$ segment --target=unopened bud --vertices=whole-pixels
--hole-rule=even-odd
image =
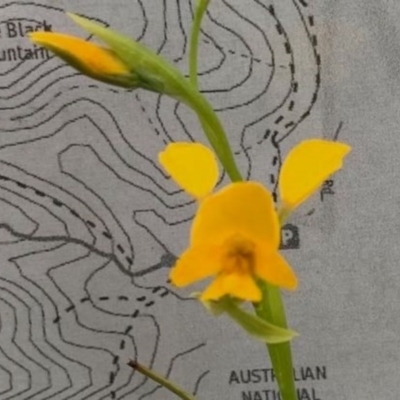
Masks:
[[[119,86],[130,88],[138,87],[139,81],[137,74],[133,71],[111,50],[79,38],[58,33],[48,32],[32,32],[29,36],[33,42],[46,48],[54,53],[83,74],[100,81]]]

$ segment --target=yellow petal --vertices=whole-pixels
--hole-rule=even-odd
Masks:
[[[258,277],[275,286],[293,290],[297,288],[297,279],[291,267],[281,255],[277,252],[269,252],[259,246],[257,252],[255,268],[255,272]]]
[[[246,274],[239,274],[235,273],[229,274],[220,273],[217,277],[206,289],[201,296],[201,301],[217,300],[225,295],[229,295],[244,300],[255,302],[260,301],[262,295],[260,290],[252,278]]]
[[[219,276],[217,276],[217,277],[205,290],[201,295],[200,300],[204,302],[211,300],[217,300],[222,297],[226,294],[226,292],[223,286],[223,279]]]
[[[306,199],[332,174],[341,168],[343,159],[352,150],[347,144],[317,139],[310,139],[302,142],[290,151],[282,166],[279,181],[279,186],[280,194],[283,204],[283,208],[288,211],[294,209]]]
[[[184,252],[170,272],[170,278],[172,283],[178,287],[182,287],[204,279],[217,274],[220,269],[220,252],[219,248],[212,246],[201,246],[190,248]]]
[[[110,50],[79,38],[63,34],[50,32],[44,32],[38,31],[29,34],[29,38],[35,43],[48,49],[81,72],[94,78],[104,81],[117,84],[118,76],[132,76],[126,65]],[[125,77],[124,81],[128,81]]]
[[[221,244],[228,237],[233,234],[240,234],[252,240],[254,239],[262,242],[269,248],[274,249],[278,248],[280,238],[278,218],[276,214],[274,203],[270,192],[263,186],[256,182],[239,182],[228,185],[218,192],[207,197],[200,205],[192,225],[191,240],[192,245],[199,245],[207,243]]]
[[[217,183],[219,174],[217,161],[213,152],[205,146],[199,143],[183,143],[179,142],[169,144],[164,151],[159,153],[159,161],[164,168],[177,184],[190,195],[198,199],[202,198],[211,193]]]

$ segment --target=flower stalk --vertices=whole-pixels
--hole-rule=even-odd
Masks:
[[[197,0],[194,13],[194,17],[191,28],[189,55],[189,80],[193,90],[189,90],[186,103],[197,115],[204,131],[214,149],[218,149],[216,153],[232,182],[243,180],[234,159],[230,145],[223,127],[216,113],[205,97],[200,93],[198,83],[198,53],[200,32],[202,21],[210,1],[211,0]]]
[[[217,115],[212,107],[202,94],[188,84],[186,90],[186,99],[185,103],[196,113],[210,143],[214,149],[221,163],[232,182],[235,182],[243,180],[238,168],[230,145],[223,127]]]
[[[203,17],[205,13],[210,2],[210,0],[198,0],[195,9],[194,17],[191,29],[190,43],[189,58],[189,73],[190,81],[195,88],[198,89],[198,50],[200,30],[202,22]]]
[[[267,347],[271,362],[278,384],[282,400],[297,400],[297,394],[294,380],[291,344],[288,340],[287,342],[272,344],[267,344]],[[282,328],[287,328],[287,321],[283,301],[279,288],[273,286],[261,281],[260,286],[263,294],[263,298],[261,302],[255,305],[256,314],[261,318]]]

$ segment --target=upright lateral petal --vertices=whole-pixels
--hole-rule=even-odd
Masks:
[[[217,183],[219,175],[218,166],[214,153],[207,147],[199,143],[183,143],[179,142],[169,144],[164,151],[159,153],[159,161],[164,168],[179,186],[189,194],[195,198],[200,199],[211,193]]]
[[[341,168],[344,157],[350,152],[351,148],[347,144],[318,139],[311,139],[302,142],[290,151],[282,167],[279,180],[279,189],[281,198],[283,203],[283,207],[286,211],[290,211],[301,204],[305,200],[332,174]]]

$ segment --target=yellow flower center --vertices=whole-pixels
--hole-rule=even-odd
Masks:
[[[253,275],[255,264],[255,245],[253,241],[240,234],[231,235],[223,244],[222,264],[222,272],[227,274],[234,273]]]

